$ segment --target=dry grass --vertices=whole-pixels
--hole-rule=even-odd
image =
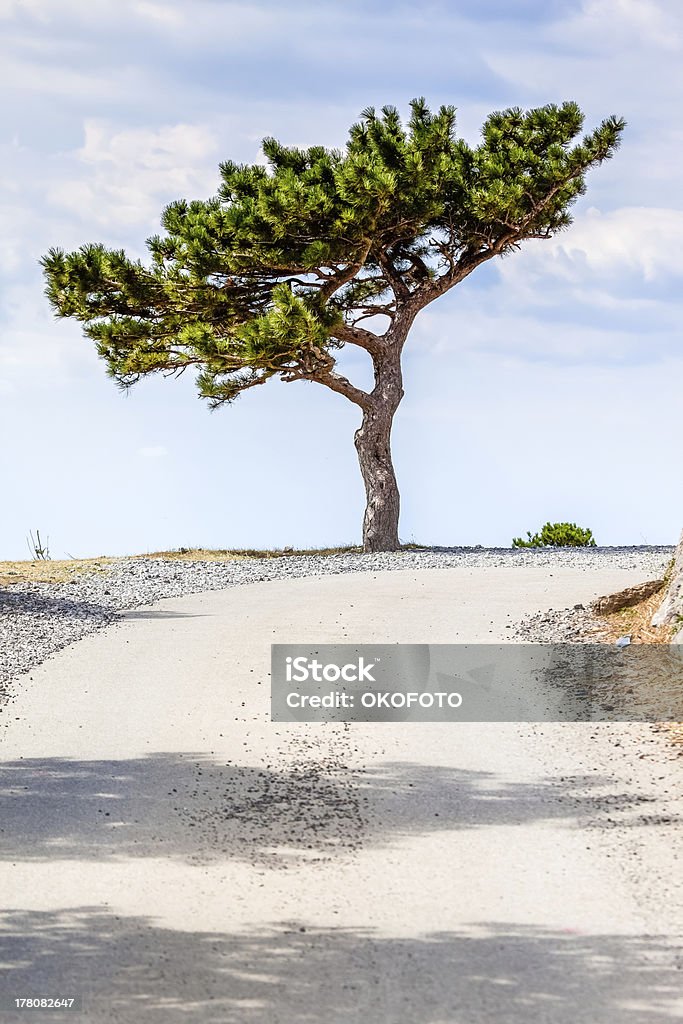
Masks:
[[[239,560],[250,557],[247,553],[243,552],[223,550],[212,550],[189,548],[182,548],[166,551],[151,552],[130,556],[130,558],[157,559],[180,561],[226,561]]]
[[[615,641],[621,636],[630,635],[632,643],[653,644],[668,644],[671,640],[676,628],[670,626],[654,627],[650,624],[652,617],[663,600],[666,584],[663,584],[661,589],[645,600],[631,607],[599,617],[605,625],[607,632],[607,642]]]
[[[184,561],[228,561],[255,558],[267,559],[300,555],[325,555],[350,552],[358,552],[362,549],[358,547],[340,547],[336,548],[306,549],[270,549],[266,550],[254,549],[222,549],[182,548],[171,550],[148,553],[130,557]]]
[[[118,559],[103,556],[98,558],[84,559],[53,560],[17,561],[0,561],[0,587],[20,583],[32,582],[47,583],[58,583],[69,582],[76,577],[85,573],[102,571]]]
[[[606,629],[605,642],[614,642],[621,636],[630,635],[632,643],[645,644],[669,644],[680,626],[668,625],[657,627],[651,625],[652,617],[663,600],[668,583],[667,579],[658,592],[636,605],[608,615],[599,616]],[[655,728],[666,736],[667,740],[673,744],[683,757],[683,723],[671,722],[656,723]]]
[[[287,548],[273,549],[220,549],[214,550],[198,548],[180,548],[172,550],[155,552],[131,557],[188,561],[226,561],[253,558],[268,559],[281,557],[330,555],[348,553],[362,553],[362,547],[358,546],[348,545],[344,546],[305,549]],[[401,550],[420,550],[425,546],[414,544],[403,544]]]

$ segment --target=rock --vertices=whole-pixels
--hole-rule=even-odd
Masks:
[[[676,621],[679,617],[683,618],[683,531],[674,556],[674,563],[669,584],[665,598],[652,619],[652,626],[658,626],[670,624]]]
[[[600,597],[593,604],[593,610],[599,614],[606,614],[619,611],[637,604],[650,597],[663,587],[664,583],[663,579],[649,581],[623,590],[611,595]]]

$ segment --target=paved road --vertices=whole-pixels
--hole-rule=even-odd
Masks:
[[[0,994],[84,993],[87,1023],[176,1024],[503,1024],[668,1024],[682,1017],[681,763],[646,725],[272,725],[267,716],[269,644],[290,641],[444,642],[506,640],[505,626],[527,612],[573,604],[642,580],[638,573],[506,568],[362,574],[267,583],[158,603],[130,614],[123,623],[61,652],[22,681],[0,729]],[[26,1020],[27,1015],[0,1014],[0,1020]]]

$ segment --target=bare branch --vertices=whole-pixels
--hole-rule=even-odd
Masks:
[[[330,277],[326,283],[322,285],[319,294],[325,299],[329,299],[342,287],[352,279],[363,266],[370,251],[371,245],[371,240],[367,240],[360,255],[356,261],[350,264]]]
[[[305,288],[312,288],[321,289],[325,287],[325,285],[316,281],[304,281],[297,277],[286,277],[286,283],[295,284]]]
[[[376,316],[385,316],[393,320],[395,313],[395,308],[393,305],[374,308],[370,307],[360,307],[367,310],[352,318],[350,322],[353,328],[364,320],[373,318]]]
[[[291,382],[299,380],[304,380],[317,382],[342,395],[364,410],[369,409],[372,404],[371,396],[366,392],[356,387],[344,376],[334,372],[331,368],[322,368],[309,372],[302,369],[293,368],[281,374],[282,381]],[[332,367],[335,361],[331,359]]]
[[[400,259],[404,259],[410,262],[425,280],[429,278],[429,269],[422,259],[416,254],[399,249],[397,254]]]
[[[382,337],[364,329],[347,324],[337,324],[332,330],[332,336],[343,342],[355,345],[366,350],[371,354],[381,355],[385,350],[386,346]]]
[[[405,301],[410,298],[410,290],[392,263],[385,248],[383,248],[378,255],[378,261],[395,295],[397,301]]]

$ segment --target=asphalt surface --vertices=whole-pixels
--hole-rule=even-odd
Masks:
[[[0,717],[0,997],[82,995],[87,1022],[246,1024],[499,1024],[667,1024],[682,1018],[681,761],[649,725],[272,724],[269,719],[269,655],[271,642],[505,642],[510,624],[535,611],[569,606],[644,580],[635,570],[592,571],[528,567],[379,572],[271,582],[162,601],[65,649],[19,680]],[[59,1014],[5,1012],[0,1021],[78,1019]]]

